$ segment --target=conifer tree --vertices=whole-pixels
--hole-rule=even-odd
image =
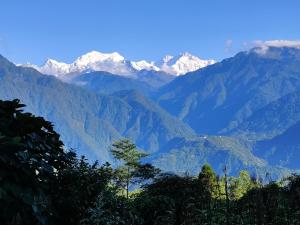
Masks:
[[[125,189],[127,200],[129,197],[129,189],[131,184],[139,181],[153,178],[159,171],[158,169],[153,166],[149,164],[142,164],[140,160],[149,155],[143,152],[138,151],[135,144],[131,143],[131,141],[127,139],[122,139],[122,140],[115,142],[112,146],[111,152],[114,157],[121,162],[121,166],[119,166],[116,170],[117,184]]]

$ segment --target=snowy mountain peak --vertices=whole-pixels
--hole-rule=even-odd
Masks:
[[[132,61],[131,64],[133,68],[139,71],[142,70],[150,70],[159,71],[160,69],[160,68],[156,66],[154,62],[148,62],[144,60],[140,60],[142,61],[138,61],[136,62]]]
[[[210,65],[214,64],[216,61],[212,60],[203,60],[187,52],[184,52],[175,57],[168,55],[163,58],[160,62],[160,66],[162,71],[172,74],[177,75],[181,75],[185,74],[189,72],[192,72]]]
[[[73,73],[79,73],[85,71],[104,71],[120,75],[128,75],[132,74],[132,68],[129,68],[128,63],[123,56],[116,52],[110,53],[103,53],[96,51],[92,51],[83,55],[76,59],[73,63],[69,65],[70,67],[70,72]]]
[[[83,65],[85,66],[94,63],[107,61],[118,62],[124,61],[124,57],[120,55],[120,54],[116,52],[110,53],[103,53],[96,51],[93,51],[89,52],[76,59],[74,63],[78,65]]]
[[[39,71],[45,74],[53,75],[58,76],[63,75],[67,73],[69,73],[69,69],[70,69],[68,64],[51,59],[48,59],[43,66],[39,68]]]
[[[210,65],[216,62],[213,60],[203,60],[187,52],[180,54],[177,56],[166,55],[163,59],[157,62],[149,62],[144,60],[138,61],[132,61],[126,60],[123,56],[116,52],[110,53],[103,53],[96,51],[91,51],[77,58],[73,63],[69,64],[57,61],[53,59],[48,59],[44,65],[40,67],[36,66],[30,66],[38,70],[42,73],[56,76],[63,79],[69,74],[79,74],[85,71],[104,71],[119,75],[130,76],[135,76],[139,71],[144,70],[162,71],[176,76],[185,74],[185,73],[194,71],[209,65]]]

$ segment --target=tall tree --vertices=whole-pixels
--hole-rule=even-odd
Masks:
[[[208,164],[204,164],[202,168],[200,173],[199,174],[198,178],[200,182],[208,193],[212,196],[215,194],[216,190],[217,180],[217,176],[215,172],[213,171],[212,167]]]
[[[231,200],[237,200],[244,196],[248,191],[256,186],[256,185],[252,180],[248,172],[244,170],[243,170],[239,172],[239,177],[230,177],[229,183],[230,183],[229,191],[230,190],[229,196]]]
[[[202,190],[203,190],[202,193],[203,197],[202,199],[207,205],[206,207],[208,211],[207,215],[209,224],[212,224],[212,220],[214,207],[213,202],[213,197],[216,197],[217,191],[217,177],[211,166],[208,164],[204,164],[198,177]]]
[[[225,188],[226,204],[226,225],[229,225],[230,213],[230,205],[228,188],[228,181],[227,166],[225,166],[223,171],[224,171],[225,184]]]
[[[143,152],[138,151],[135,144],[131,143],[131,141],[127,139],[123,139],[114,143],[111,152],[114,157],[121,162],[121,166],[120,166],[115,170],[117,179],[117,184],[125,189],[127,200],[129,197],[129,188],[131,184],[143,180],[152,178],[160,171],[154,167],[150,164],[142,164],[141,159],[149,155]]]

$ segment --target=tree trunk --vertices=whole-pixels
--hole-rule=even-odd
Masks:
[[[129,196],[129,182],[130,176],[129,171],[130,173],[130,169],[131,168],[127,167],[127,174],[126,189],[126,196],[128,200]]]
[[[229,206],[229,202],[228,187],[228,183],[227,174],[227,170],[226,165],[224,169],[225,177],[225,186],[226,202],[226,225],[229,225],[229,210],[230,210]]]

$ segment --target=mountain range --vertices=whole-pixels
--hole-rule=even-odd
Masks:
[[[215,60],[203,60],[188,53],[183,53],[176,56],[167,55],[162,59],[155,62],[149,62],[145,60],[137,61],[131,61],[124,58],[123,56],[116,52],[110,53],[103,53],[96,51],[91,51],[79,57],[73,62],[69,64],[63,62],[59,62],[53,59],[48,59],[44,65],[40,66],[28,64],[24,64],[23,66],[33,67],[42,73],[55,76],[61,79],[66,79],[71,74],[79,74],[86,71],[103,71],[124,76],[135,77],[139,71],[145,70],[150,71],[159,71],[176,76],[182,75],[199,69],[215,63]]]
[[[248,169],[262,177],[267,172],[275,177],[300,170],[300,165],[297,161],[300,150],[300,133],[299,129],[300,117],[300,49],[296,46],[259,46],[219,62],[208,63],[197,68],[187,62],[189,73],[177,72],[186,70],[177,61],[186,62],[184,58],[194,60],[192,55],[184,54],[180,57],[167,57],[160,62],[135,64],[116,53],[106,55],[106,59],[101,61],[98,56],[105,57],[93,51],[90,57],[80,57],[71,64],[58,64],[60,69],[49,66],[49,59],[43,67],[29,66],[17,66],[2,57],[0,59],[0,99],[20,98],[27,105],[26,109],[53,122],[57,131],[61,134],[67,148],[75,148],[79,153],[88,155],[92,159],[112,161],[108,151],[111,143],[121,137],[130,138],[140,148],[151,153],[150,161],[164,170],[179,173],[187,172],[193,174],[199,171],[203,163],[209,162],[220,174],[226,164],[233,175],[242,169]],[[164,65],[173,68],[173,72],[163,69]],[[90,63],[78,63],[82,60]]]

